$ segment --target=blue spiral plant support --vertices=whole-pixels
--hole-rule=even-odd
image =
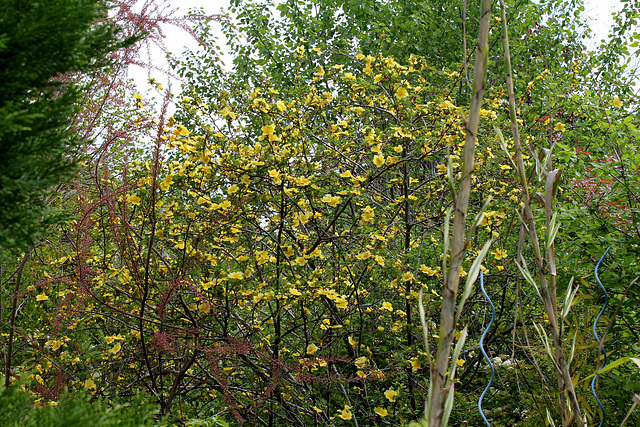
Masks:
[[[489,389],[493,381],[495,373],[494,366],[491,359],[486,352],[484,348],[483,343],[484,339],[488,332],[491,328],[495,318],[495,308],[484,287],[483,274],[481,270],[480,275],[480,282],[481,290],[485,298],[491,307],[492,312],[492,316],[489,324],[481,336],[479,345],[482,353],[485,359],[489,365],[491,370],[491,376],[489,382],[482,393],[478,401],[478,406],[479,412],[487,427],[490,427],[490,424],[487,419],[482,409],[482,402],[485,395]]]
[[[604,293],[605,301],[603,306],[593,324],[593,333],[599,347],[602,345],[603,360],[600,369],[602,369],[606,364],[606,351],[599,338],[596,330],[596,326],[600,318],[606,309],[608,304],[608,295],[598,276],[598,268],[610,249],[610,247],[608,247],[596,265],[595,270],[595,278]],[[598,404],[602,412],[602,416],[599,427],[603,427],[606,416],[605,410],[601,402],[598,398],[595,389],[595,383],[598,377],[596,373],[591,382],[591,387],[592,393]]]

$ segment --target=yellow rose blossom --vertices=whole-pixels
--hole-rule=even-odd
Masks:
[[[350,410],[352,408],[349,406],[345,406],[344,409],[338,411],[340,418],[344,420],[351,420],[353,416]]]
[[[556,123],[553,130],[562,132],[566,131],[566,126],[562,123]]]
[[[210,308],[208,304],[204,303],[202,303],[198,305],[198,309],[200,313],[206,315],[210,312]]]
[[[394,390],[390,388],[384,392],[385,397],[391,402],[395,402],[397,398],[399,395],[399,393]]]
[[[301,186],[308,186],[311,182],[311,180],[306,177],[302,176],[297,179],[297,184]]]
[[[268,135],[273,134],[275,129],[275,125],[271,124],[270,124],[262,127],[261,129],[263,133],[263,134]]]
[[[366,366],[368,359],[366,358],[368,357],[362,356],[355,360],[354,364],[360,369],[364,368]]]
[[[381,417],[386,417],[388,414],[388,410],[384,408],[380,407],[376,407],[375,409],[374,407],[374,412],[380,416]]]
[[[410,272],[405,272],[404,274],[403,272],[402,279],[405,283],[406,282],[410,281],[414,279],[414,275]]]
[[[368,224],[373,221],[373,219],[375,215],[374,211],[370,206],[366,206],[363,210],[361,217],[362,219],[362,223],[364,224]]]
[[[507,257],[507,251],[503,250],[498,248],[491,252],[491,253],[497,261],[505,258]]]
[[[121,344],[118,342],[114,345],[115,346],[108,351],[112,353],[113,354],[117,354],[121,349]]]
[[[384,165],[385,161],[385,159],[383,155],[379,154],[375,156],[374,156],[373,160],[374,164],[378,167],[382,167]]]
[[[171,175],[170,175],[166,177],[165,177],[163,181],[161,182],[159,186],[161,190],[166,191],[168,190],[173,181],[173,179]]]
[[[343,309],[347,309],[348,308],[348,304],[347,300],[341,297],[339,297],[335,299],[336,305],[339,308]]]
[[[403,87],[399,87],[396,92],[395,94],[398,99],[402,99],[408,96],[408,94],[407,89]]]
[[[126,202],[135,205],[139,205],[140,201],[141,201],[140,197],[134,194],[128,194],[126,197]]]
[[[308,345],[306,349],[306,354],[310,355],[314,355],[318,350],[319,348],[314,344],[312,343]]]
[[[295,288],[290,288],[289,291],[290,294],[294,296],[299,296],[303,294]]]
[[[438,274],[437,270],[435,270],[425,265],[421,265],[421,272],[428,275],[429,276],[435,276]]]

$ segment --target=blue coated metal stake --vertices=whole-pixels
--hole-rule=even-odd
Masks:
[[[610,247],[608,247],[596,265],[595,270],[595,277],[597,282],[601,288],[603,292],[605,297],[605,301],[603,306],[601,310],[595,320],[593,326],[593,333],[596,340],[599,346],[601,345],[601,340],[600,340],[596,331],[596,326],[601,316],[607,308],[608,302],[608,295],[598,276],[598,268],[610,249]],[[598,376],[597,373],[593,378],[591,382],[591,387],[592,393],[598,404],[602,412],[602,417],[600,422],[599,427],[603,426],[606,416],[605,410],[602,404],[598,398],[595,389],[595,383]],[[600,368],[601,370],[606,364],[606,350],[602,345],[603,360],[602,364]]]
[[[492,362],[485,350],[483,344],[484,339],[486,335],[490,329],[494,321],[495,317],[495,308],[491,300],[487,294],[484,287],[483,274],[481,270],[480,275],[480,282],[481,290],[485,298],[491,306],[492,311],[492,315],[491,320],[489,324],[483,333],[480,339],[480,349],[485,359],[488,363],[490,367],[491,371],[491,377],[489,382],[484,390],[481,395],[478,401],[478,406],[480,414],[484,421],[487,427],[490,427],[490,424],[484,414],[482,407],[482,401],[485,395],[489,389],[493,381],[495,373],[494,367]]]

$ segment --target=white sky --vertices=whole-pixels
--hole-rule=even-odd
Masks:
[[[606,37],[612,22],[611,13],[622,8],[619,0],[585,0],[585,13],[595,33],[594,44]],[[229,0],[168,0],[167,6],[178,9],[175,16],[186,14],[190,8],[203,7],[206,14],[214,14],[227,11],[229,4]],[[165,30],[166,37],[165,42],[170,52],[179,56],[185,49],[196,44],[187,33],[179,29],[168,26]],[[131,69],[130,75],[143,92],[148,88],[147,79],[147,71],[140,69]],[[159,49],[151,54],[155,64],[161,67],[167,64],[163,54]],[[217,26],[219,34],[219,45],[225,51],[224,37],[219,29],[221,25],[212,23],[212,28],[215,32]],[[160,75],[155,77],[166,86],[168,78]],[[173,92],[179,92],[178,82],[173,82]]]

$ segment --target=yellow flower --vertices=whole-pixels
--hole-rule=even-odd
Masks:
[[[355,360],[354,364],[360,369],[364,368],[366,365],[368,360],[365,356],[361,356]]]
[[[399,395],[399,393],[394,390],[390,388],[384,392],[385,397],[391,402],[395,402],[395,401]]]
[[[190,132],[189,131],[188,129],[181,125],[176,125],[176,129],[174,132],[174,134],[181,136],[188,136]]]
[[[200,312],[201,313],[205,315],[209,313],[210,312],[210,308],[208,304],[204,303],[200,303],[202,304],[199,304],[198,308]]]
[[[243,279],[244,275],[242,272],[230,272],[227,277],[230,279],[235,279],[239,280]]]
[[[348,406],[345,406],[344,409],[338,411],[340,418],[344,420],[351,420],[352,418],[352,414],[350,410],[352,408]]]
[[[375,156],[374,156],[373,160],[374,164],[378,167],[382,167],[384,165],[385,161],[385,159],[383,155],[379,154]]]
[[[310,184],[312,182],[306,177],[302,176],[297,179],[297,184],[301,186],[306,186]]]
[[[562,132],[566,131],[566,126],[562,123],[556,123],[553,130]]]
[[[173,179],[171,175],[166,176],[163,181],[159,184],[161,190],[166,191],[167,191],[172,183]]]
[[[616,96],[613,100],[613,105],[616,107],[621,107],[623,105],[621,100],[617,97]]]
[[[263,133],[263,134],[268,135],[273,134],[275,129],[275,125],[271,124],[267,125],[266,125],[261,128]]]
[[[345,178],[353,178],[352,172],[348,170],[340,174],[340,177]]]
[[[298,296],[302,295],[300,291],[299,292],[296,288],[292,288],[288,290],[291,295]]]
[[[395,94],[398,99],[402,99],[408,96],[408,93],[405,87],[399,87],[396,92],[396,94]]]
[[[114,346],[114,347],[109,350],[112,354],[117,354],[121,349],[121,345],[118,341]]]
[[[36,296],[36,300],[39,301],[45,301],[49,299],[48,296],[43,293]]]
[[[382,417],[386,417],[388,414],[388,410],[384,409],[386,408],[378,407],[377,407],[373,409],[375,413]]]
[[[141,198],[134,194],[128,194],[126,197],[126,202],[129,203],[136,205],[139,205]]]
[[[374,258],[374,259],[376,262],[378,264],[383,267],[385,266],[385,261],[383,257],[379,255],[376,255]]]
[[[362,223],[365,224],[372,222],[375,215],[374,211],[370,206],[366,206],[363,210],[362,215]]]
[[[89,379],[87,380],[86,380],[84,384],[85,388],[89,390],[90,389],[96,389],[96,386],[93,380]]]
[[[108,344],[112,344],[114,341],[114,337],[110,336],[106,336],[105,339],[106,343]]]
[[[413,372],[417,372],[420,368],[421,366],[421,362],[415,357],[409,360],[410,367],[411,367]]]
[[[500,249],[496,249],[490,253],[493,255],[496,260],[500,260],[506,258],[507,256],[507,251]]]
[[[404,274],[403,272],[402,279],[405,283],[406,282],[410,281],[414,279],[414,275],[410,272],[405,272]]]
[[[309,344],[306,349],[306,354],[310,355],[314,355],[318,350],[319,349],[316,345],[312,343],[313,344]]]
[[[461,359],[457,359],[456,364],[460,367],[462,367],[465,363],[465,361]]]
[[[393,307],[391,303],[389,302],[384,302],[382,305],[381,310],[386,310],[390,312],[393,311]]]
[[[304,257],[300,256],[301,257],[297,257],[295,261],[297,265],[303,266],[307,264],[307,261]]]
[[[435,276],[437,275],[437,271],[425,265],[421,265],[421,269],[422,273],[426,274],[429,276]]]
[[[348,303],[346,299],[341,297],[337,298],[336,298],[335,302],[337,307],[343,309],[347,309],[348,307]]]

